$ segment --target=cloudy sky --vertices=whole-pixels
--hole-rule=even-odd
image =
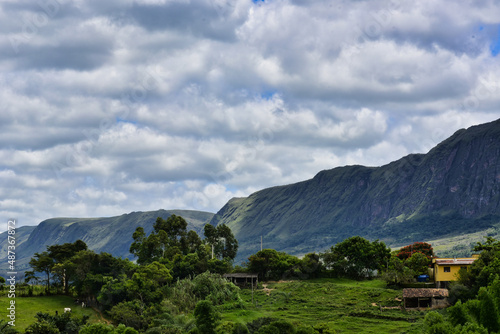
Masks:
[[[351,164],[380,166],[410,153],[424,153],[458,129],[500,118],[500,6],[495,0],[343,1],[285,0],[1,0],[0,9],[0,211],[6,226],[8,218],[16,218],[19,225],[34,225],[47,218],[111,216],[134,211],[165,209],[191,209],[216,212],[233,196],[245,196],[264,187],[287,184],[311,178],[321,170]]]

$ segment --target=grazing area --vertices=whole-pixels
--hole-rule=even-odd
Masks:
[[[49,313],[49,314],[54,315],[56,311],[60,314],[63,314],[65,308],[71,308],[71,313],[82,316],[83,315],[89,316],[88,322],[91,323],[106,322],[101,315],[89,307],[83,308],[79,305],[75,304],[74,298],[67,296],[62,296],[58,295],[56,296],[19,297],[15,298],[16,306],[16,316],[15,327],[19,332],[23,332],[29,325],[35,322],[35,315],[39,312]],[[8,306],[10,300],[5,293],[0,296],[0,309],[5,310]]]
[[[232,308],[230,304],[223,304],[222,309],[222,320],[249,323],[263,317],[285,320],[297,326],[306,326],[318,330],[323,327],[325,333],[419,333],[421,329],[424,312],[407,312],[400,309],[402,294],[402,290],[387,289],[385,282],[377,279],[373,280],[359,281],[347,279],[335,279],[323,278],[303,281],[282,281],[259,284],[261,288],[254,291],[254,305],[252,305],[252,289],[242,289],[239,294],[248,306],[244,309]]]

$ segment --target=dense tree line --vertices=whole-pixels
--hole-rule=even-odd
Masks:
[[[258,273],[261,280],[276,280],[286,278],[294,277],[303,279],[308,278],[316,278],[321,276],[336,277],[344,277],[354,279],[367,279],[375,276],[384,269],[390,257],[390,250],[384,243],[377,240],[370,242],[362,237],[356,236],[347,239],[331,247],[328,251],[319,254],[313,253],[306,254],[302,259],[283,252],[278,252],[272,249],[264,249],[249,257],[248,262],[246,266],[248,271]]]

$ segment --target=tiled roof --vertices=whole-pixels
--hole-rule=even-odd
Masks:
[[[446,289],[442,289],[420,288],[406,288],[404,289],[403,290],[403,297],[406,298],[416,298],[443,297],[448,297],[448,290]]]

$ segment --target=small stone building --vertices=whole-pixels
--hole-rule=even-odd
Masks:
[[[448,293],[448,289],[421,288],[405,288],[403,291],[403,305],[404,309],[421,308],[444,308],[448,306],[448,300],[447,302]]]

